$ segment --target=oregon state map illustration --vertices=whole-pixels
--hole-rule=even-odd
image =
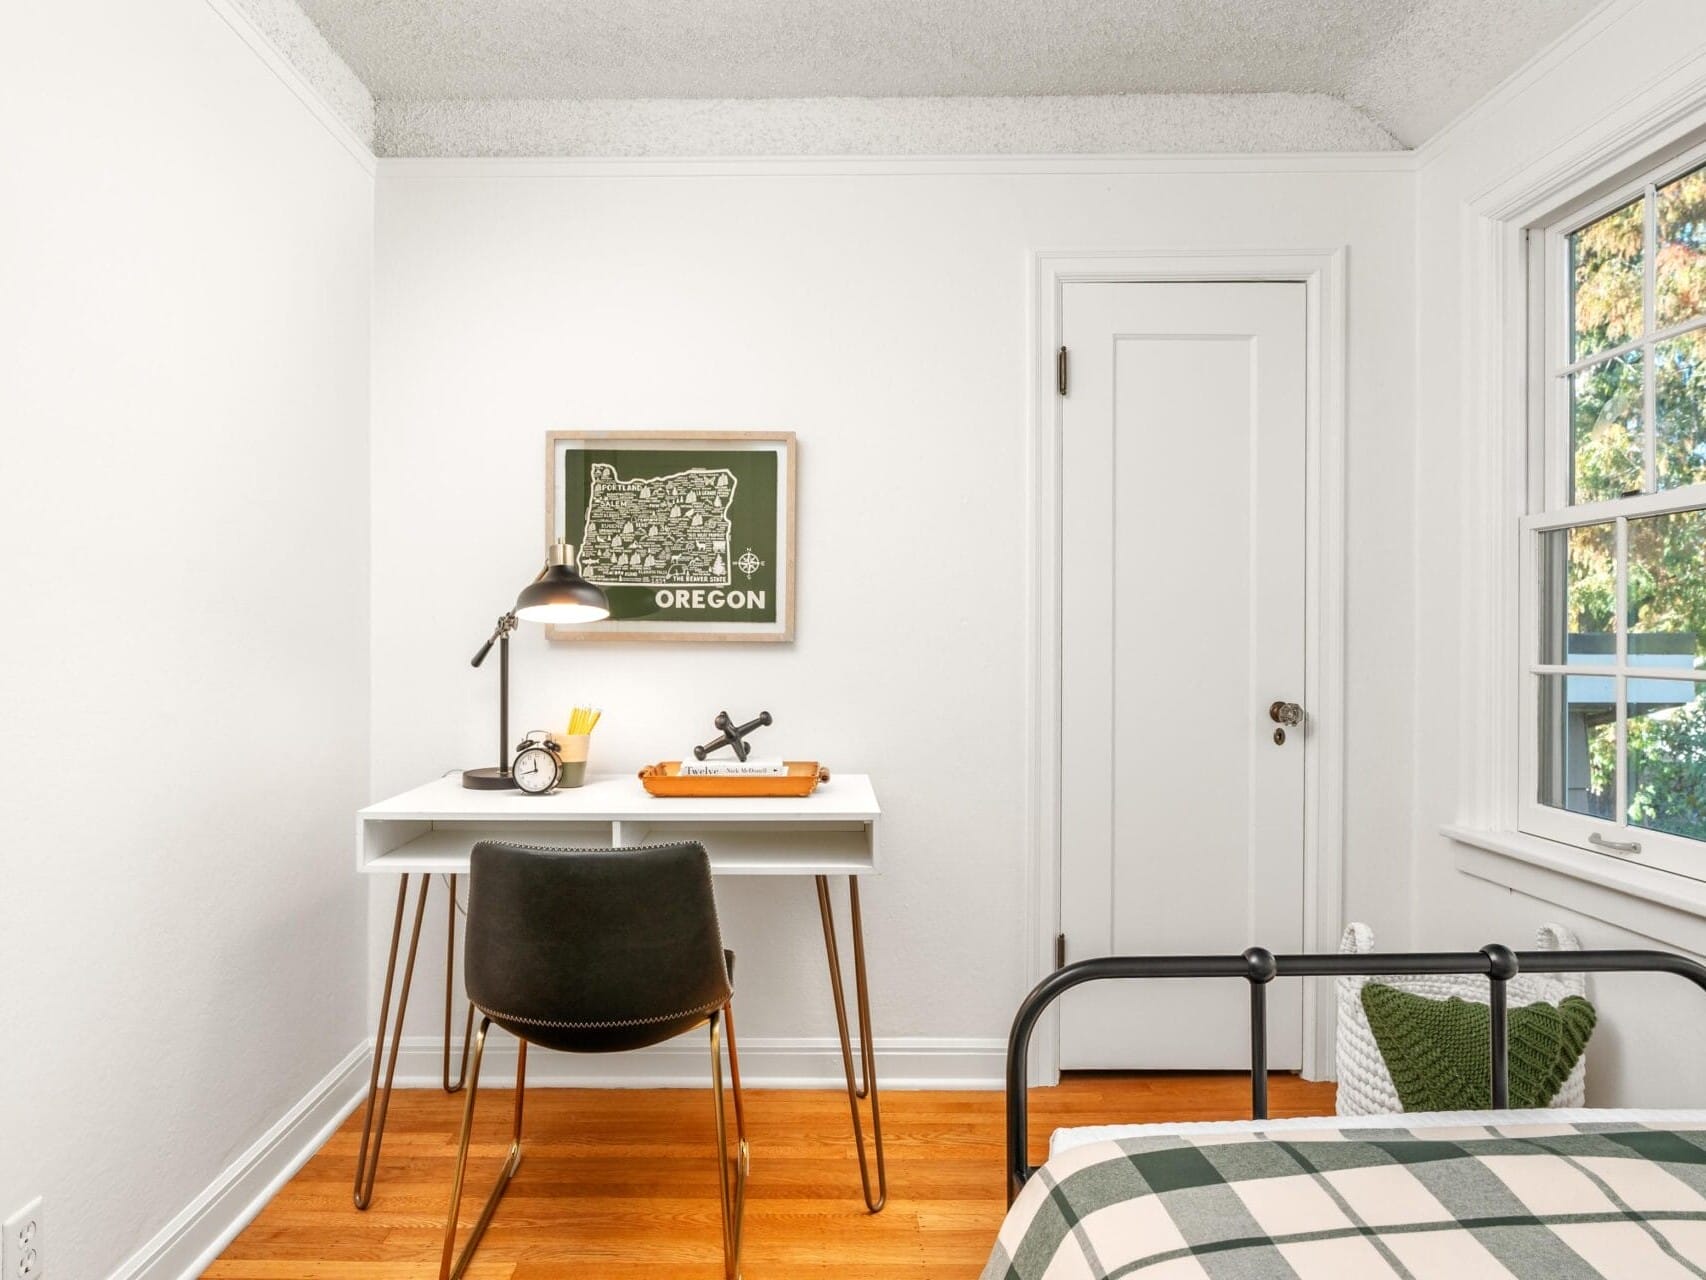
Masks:
[[[732,512],[738,482],[727,469],[695,468],[664,475],[620,479],[613,465],[595,462],[591,467],[581,552],[581,572],[598,583],[652,587],[725,586],[730,584]]]

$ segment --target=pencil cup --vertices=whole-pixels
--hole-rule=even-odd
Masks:
[[[577,788],[583,785],[585,779],[590,738],[589,734],[557,735],[561,759],[559,778],[559,786],[565,788]]]

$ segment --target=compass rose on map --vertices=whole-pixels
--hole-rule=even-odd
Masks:
[[[743,572],[749,579],[766,563],[748,547],[739,558],[734,561],[734,566]]]

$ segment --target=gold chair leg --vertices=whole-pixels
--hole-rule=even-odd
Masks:
[[[723,1236],[725,1280],[738,1280],[747,1183],[750,1165],[750,1154],[745,1132],[744,1113],[738,1074],[738,1057],[730,1008],[726,1004],[720,1014],[712,1013],[709,1024]],[[736,1125],[736,1147],[733,1162],[729,1156],[720,1035],[725,1017],[728,1021],[728,1042],[735,1101]]]
[[[439,1276],[441,1280],[459,1280],[465,1273],[502,1197],[520,1164],[527,1044],[525,1040],[518,1041],[518,1056],[511,1146],[504,1165],[460,1254],[455,1249],[459,1210],[476,1105],[484,1047],[490,1021],[483,1017],[473,1044],[471,1073],[467,1082],[465,1107],[449,1207]]]
[[[857,1079],[850,1036],[842,971],[827,877],[817,876],[816,885],[853,1130],[864,1199],[870,1213],[881,1212],[887,1197],[886,1169],[875,1062],[858,883],[857,877],[848,877],[860,1043],[859,1057],[863,1070],[863,1083]],[[877,1187],[873,1194],[859,1101],[869,1100]]]
[[[468,1004],[463,1039],[459,1072],[453,1085],[450,1078],[451,1036],[453,1021],[453,994],[456,982],[455,957],[456,946],[457,876],[451,873],[448,877],[446,964],[442,1085],[444,1093],[453,1095],[462,1089],[466,1081],[475,1008],[471,1000]]]
[[[395,1018],[389,1062],[386,1067],[383,1090],[379,1084],[385,1037],[410,877],[406,873],[400,880],[388,962],[376,1035],[354,1185],[354,1205],[359,1210],[366,1210],[371,1202],[394,1077],[431,875],[422,876]]]

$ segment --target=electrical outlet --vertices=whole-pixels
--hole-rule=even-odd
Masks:
[[[45,1280],[42,1198],[38,1196],[5,1220],[0,1245],[0,1280]]]

